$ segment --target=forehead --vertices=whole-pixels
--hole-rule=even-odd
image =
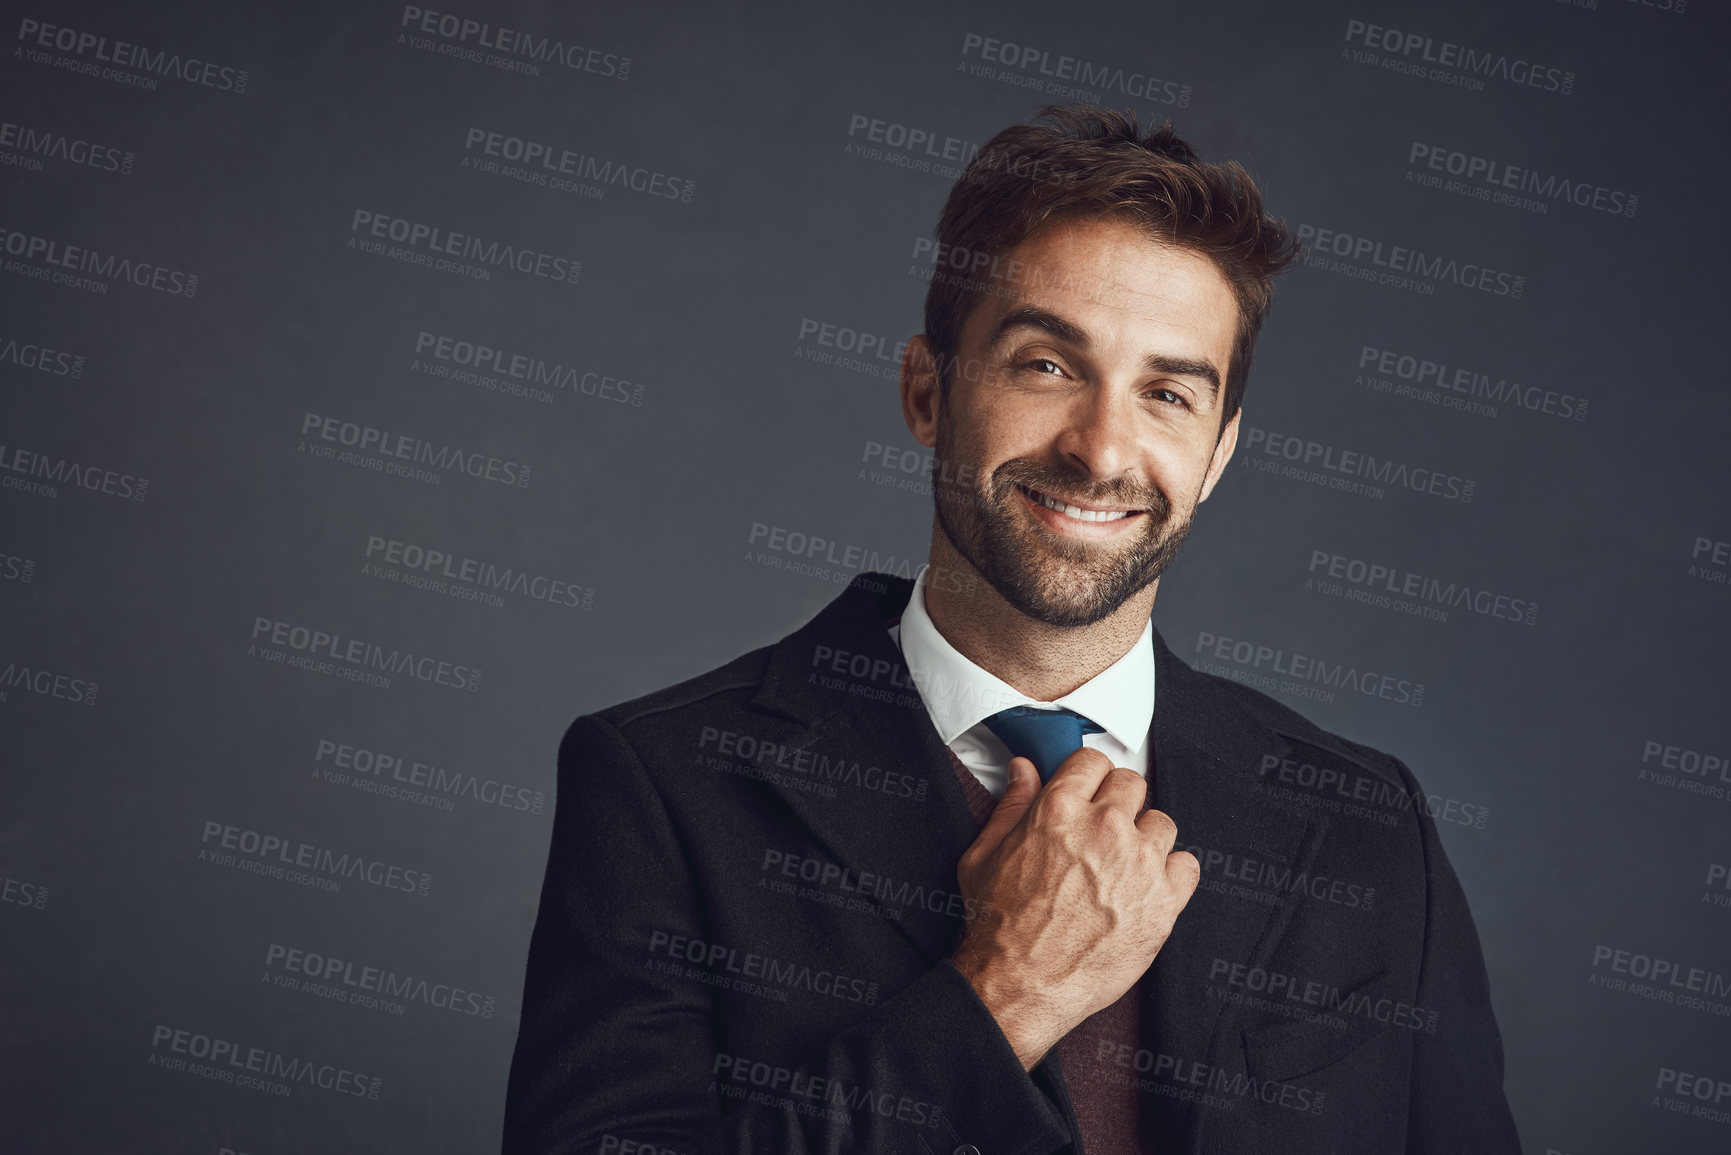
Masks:
[[[1224,366],[1236,332],[1237,304],[1229,282],[1212,259],[1153,238],[1131,223],[1110,217],[1046,225],[1009,251],[1000,262],[1002,284],[981,298],[966,324],[983,335],[1006,313],[1025,306],[1036,306],[1080,325],[1096,340],[1183,343],[1187,352],[1211,354]]]

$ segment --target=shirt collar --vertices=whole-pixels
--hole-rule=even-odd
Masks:
[[[922,569],[899,623],[890,631],[899,643],[911,677],[928,710],[939,736],[946,745],[996,712],[1017,705],[1056,705],[1071,709],[1099,725],[1128,750],[1135,753],[1146,743],[1154,710],[1155,670],[1151,619],[1134,645],[1117,661],[1071,693],[1046,704],[1030,698],[965,657],[944,638],[929,617],[924,604],[928,570]]]

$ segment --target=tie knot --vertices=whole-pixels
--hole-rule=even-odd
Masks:
[[[1050,779],[1062,761],[1082,746],[1084,734],[1103,732],[1104,728],[1072,710],[1065,708],[1045,709],[1029,706],[1015,706],[984,718],[984,724],[1005,743],[1013,756],[1027,757],[1035,764],[1043,783]]]

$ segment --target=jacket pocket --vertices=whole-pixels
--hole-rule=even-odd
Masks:
[[[1334,1008],[1319,1008],[1315,1017],[1268,1023],[1245,1029],[1242,1035],[1248,1073],[1263,1079],[1284,1082],[1308,1076],[1340,1062],[1367,1045],[1399,1028],[1390,1020],[1395,1003],[1376,992],[1388,972],[1383,972],[1341,996]],[[1377,1008],[1388,1003],[1391,1015],[1379,1014]]]

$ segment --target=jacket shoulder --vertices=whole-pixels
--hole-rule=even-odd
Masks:
[[[594,712],[594,716],[621,731],[639,721],[694,707],[719,706],[740,709],[761,683],[776,644],[770,644],[747,652],[720,666],[668,686]]]
[[[1396,756],[1323,728],[1293,708],[1277,700],[1268,694],[1225,677],[1191,669],[1220,703],[1244,711],[1285,739],[1331,754],[1398,785],[1410,787],[1417,784],[1411,772]]]

